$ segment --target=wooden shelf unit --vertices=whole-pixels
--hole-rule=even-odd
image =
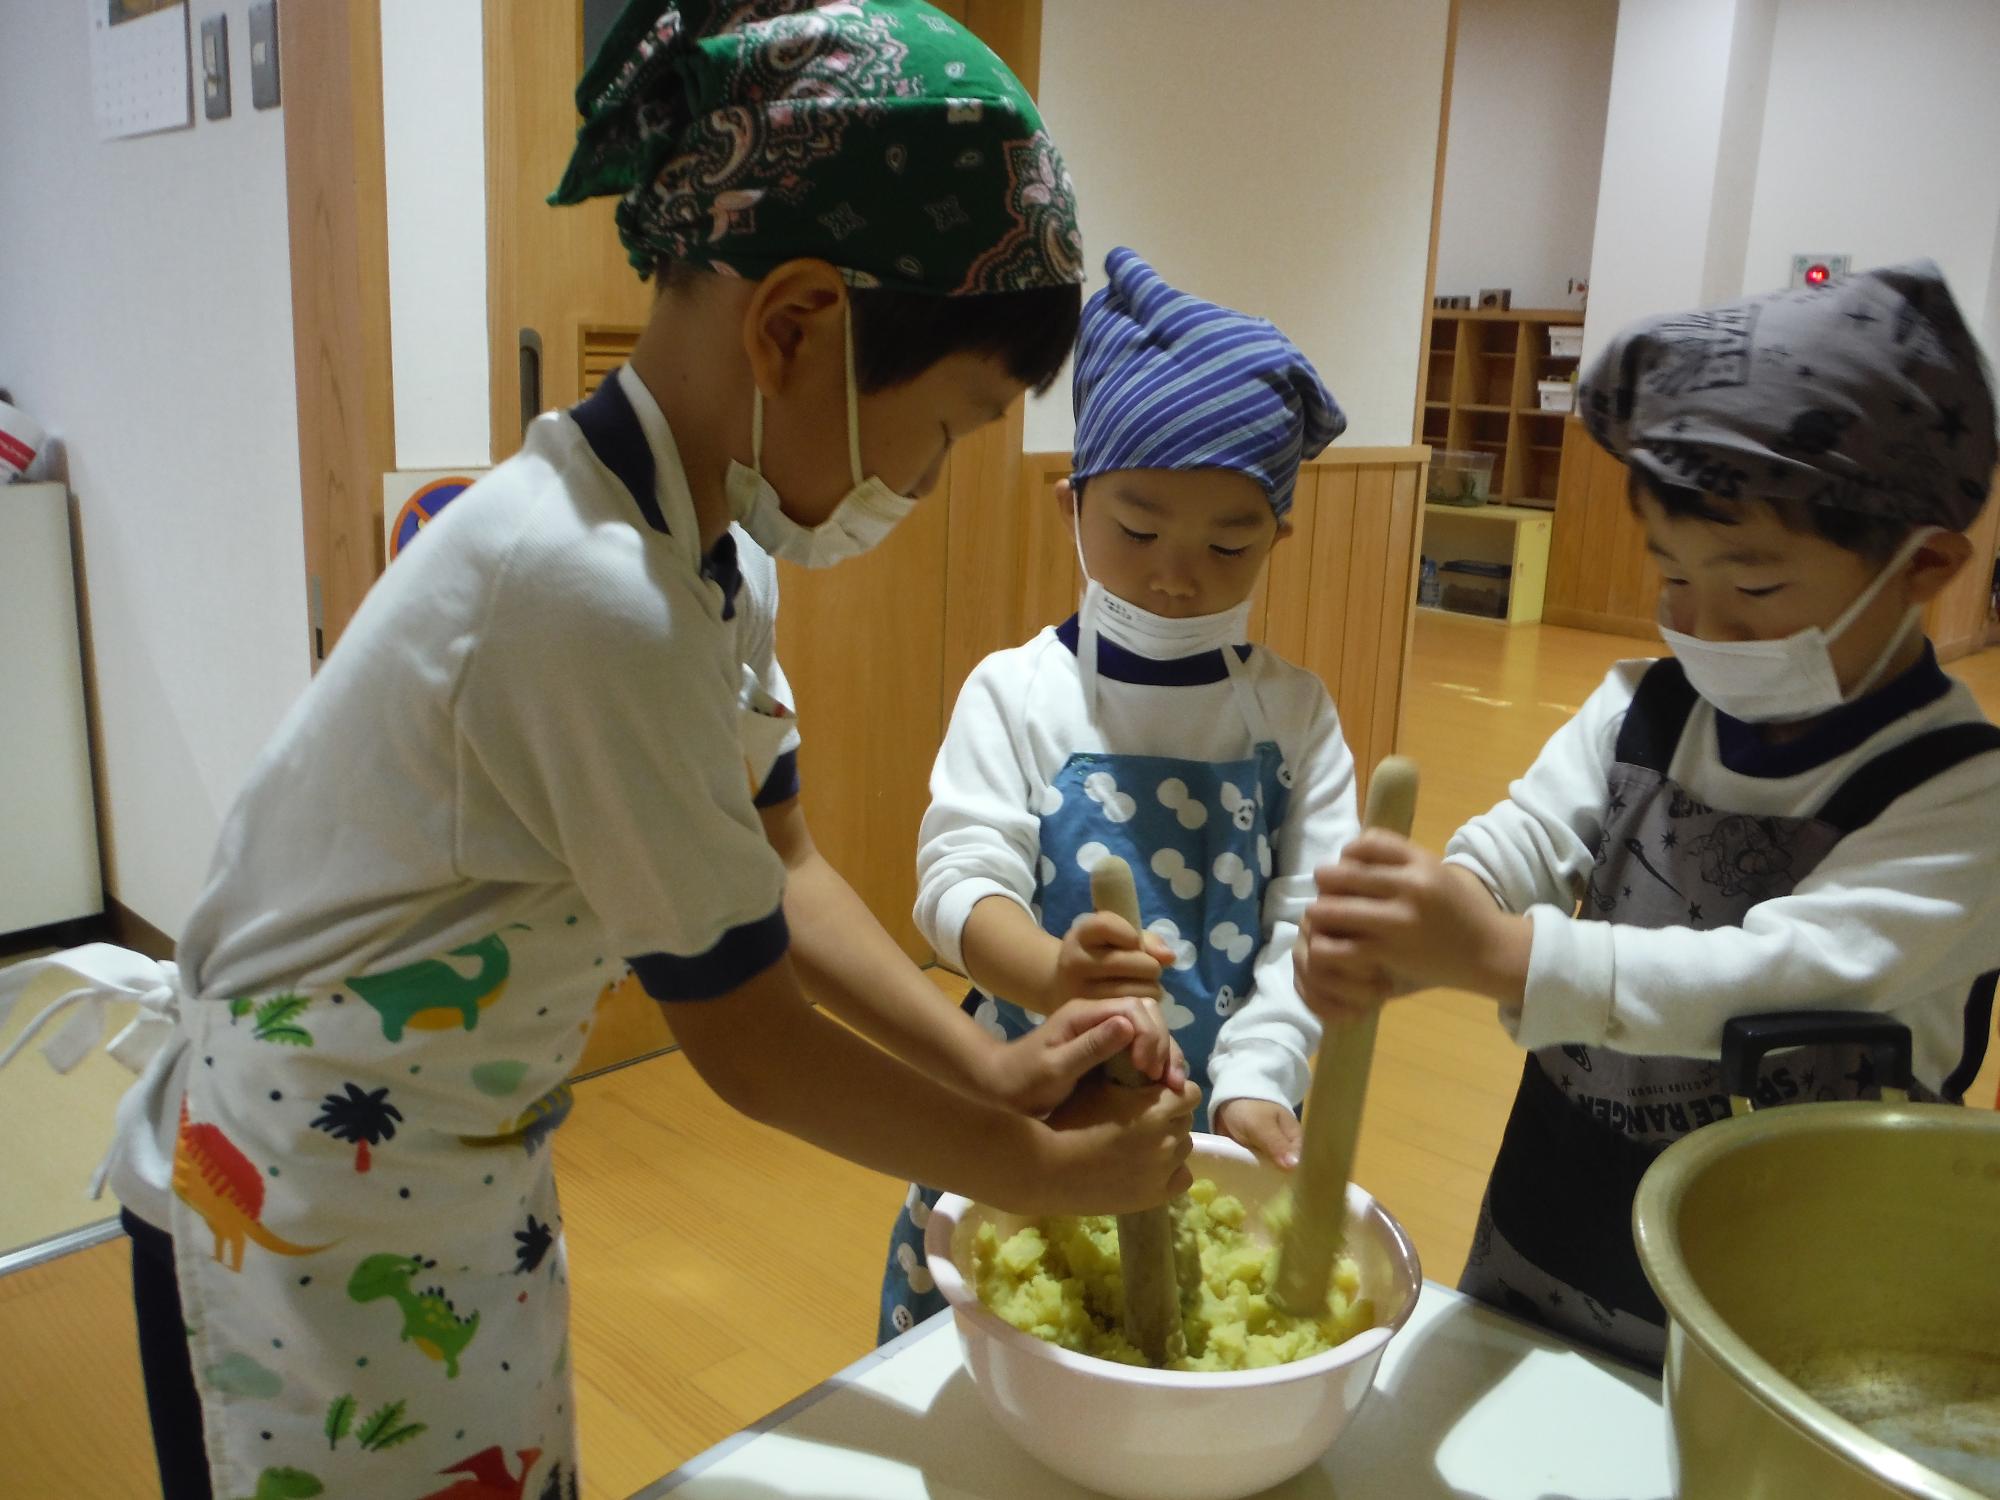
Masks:
[[[1544,605],[1554,518],[1545,510],[1503,504],[1463,507],[1427,502],[1424,516],[1423,555],[1441,564],[1452,561],[1473,561],[1508,565],[1511,571],[1508,583],[1508,606],[1504,624],[1539,623]],[[1438,604],[1445,612],[1462,613]]]
[[[1495,459],[1493,499],[1548,510],[1553,509],[1559,486],[1564,413],[1541,411],[1537,389],[1539,379],[1569,379],[1579,361],[1549,354],[1549,329],[1581,326],[1582,312],[1565,310],[1436,310],[1430,315],[1421,439],[1436,449],[1492,453]]]

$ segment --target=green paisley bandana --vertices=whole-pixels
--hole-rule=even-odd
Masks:
[[[822,258],[841,268],[851,284],[951,295],[981,294],[1082,282],[1081,240],[1069,176],[1025,89],[997,57],[960,24],[918,0],[632,0],[580,84],[578,145],[552,204],[619,194],[616,222],[632,263],[645,276],[668,259],[754,280],[792,258]]]

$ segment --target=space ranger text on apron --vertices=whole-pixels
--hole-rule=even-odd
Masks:
[[[1045,932],[1061,938],[1078,917],[1093,911],[1089,874],[1108,854],[1123,857],[1131,867],[1145,926],[1175,951],[1161,979],[1164,1016],[1206,1101],[1212,1092],[1206,1065],[1223,1022],[1251,997],[1264,936],[1263,901],[1290,798],[1291,774],[1241,666],[1249,647],[1213,652],[1215,674],[1227,673],[1254,752],[1240,760],[1216,762],[1110,753],[1074,753],[1044,790],[1039,802],[1039,861],[1032,913]],[[883,1284],[878,1334],[884,1341],[945,1307],[923,1262],[923,1228],[940,1191],[913,1185],[893,1233]],[[974,991],[964,1000],[965,1011],[998,1036],[1023,1037],[1041,1019],[1009,1001]],[[1075,650],[1074,620],[1058,633]],[[1108,657],[1118,650],[1107,643],[1098,648]]]
[[[1664,1313],[1640,1267],[1629,1223],[1638,1182],[1672,1141],[1729,1115],[1730,1103],[1714,1060],[1632,1055],[1601,1047],[1558,1046],[1530,1052],[1481,1209],[1460,1288],[1482,1300],[1633,1361],[1658,1366],[1664,1353]],[[1974,723],[1932,731],[1885,752],[1854,772],[1810,818],[1749,815],[1706,806],[1666,775],[1697,698],[1677,662],[1666,657],[1643,677],[1621,728],[1608,784],[1608,810],[1580,917],[1644,927],[1707,930],[1740,924],[1752,906],[1787,895],[1823,861],[1841,838],[1872,821],[1897,798],[1972,755],[2000,749],[2000,728]],[[1765,1059],[1755,1101],[1759,1105],[1880,1096],[1867,1051],[1857,1046],[1800,1048]],[[1954,1103],[1971,1078],[1962,1067],[1944,1086]],[[1755,996],[1745,996],[1744,1013],[1756,1011]]]

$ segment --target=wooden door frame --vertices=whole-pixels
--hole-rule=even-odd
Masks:
[[[1449,0],[1434,175],[1433,195],[1413,417],[1412,444],[1424,444],[1424,416],[1428,384],[1428,361],[1433,321],[1436,266],[1440,229],[1459,15],[1459,0]]]
[[[284,131],[301,494],[312,662],[318,669],[384,565],[380,514],[382,476],[395,468],[395,451],[382,98],[380,0],[290,0],[279,7],[279,53],[284,62]]]

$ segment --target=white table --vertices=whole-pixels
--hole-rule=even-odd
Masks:
[[[1389,1345],[1373,1391],[1356,1420],[1318,1465],[1267,1494],[1274,1500],[1661,1500],[1670,1494],[1666,1427],[1656,1380],[1567,1346],[1436,1283],[1426,1283],[1411,1322]],[[769,1417],[641,1491],[639,1500],[1015,1500],[1086,1500],[1088,1494],[1039,1465],[996,1429],[965,1372],[948,1312],[921,1325]]]

